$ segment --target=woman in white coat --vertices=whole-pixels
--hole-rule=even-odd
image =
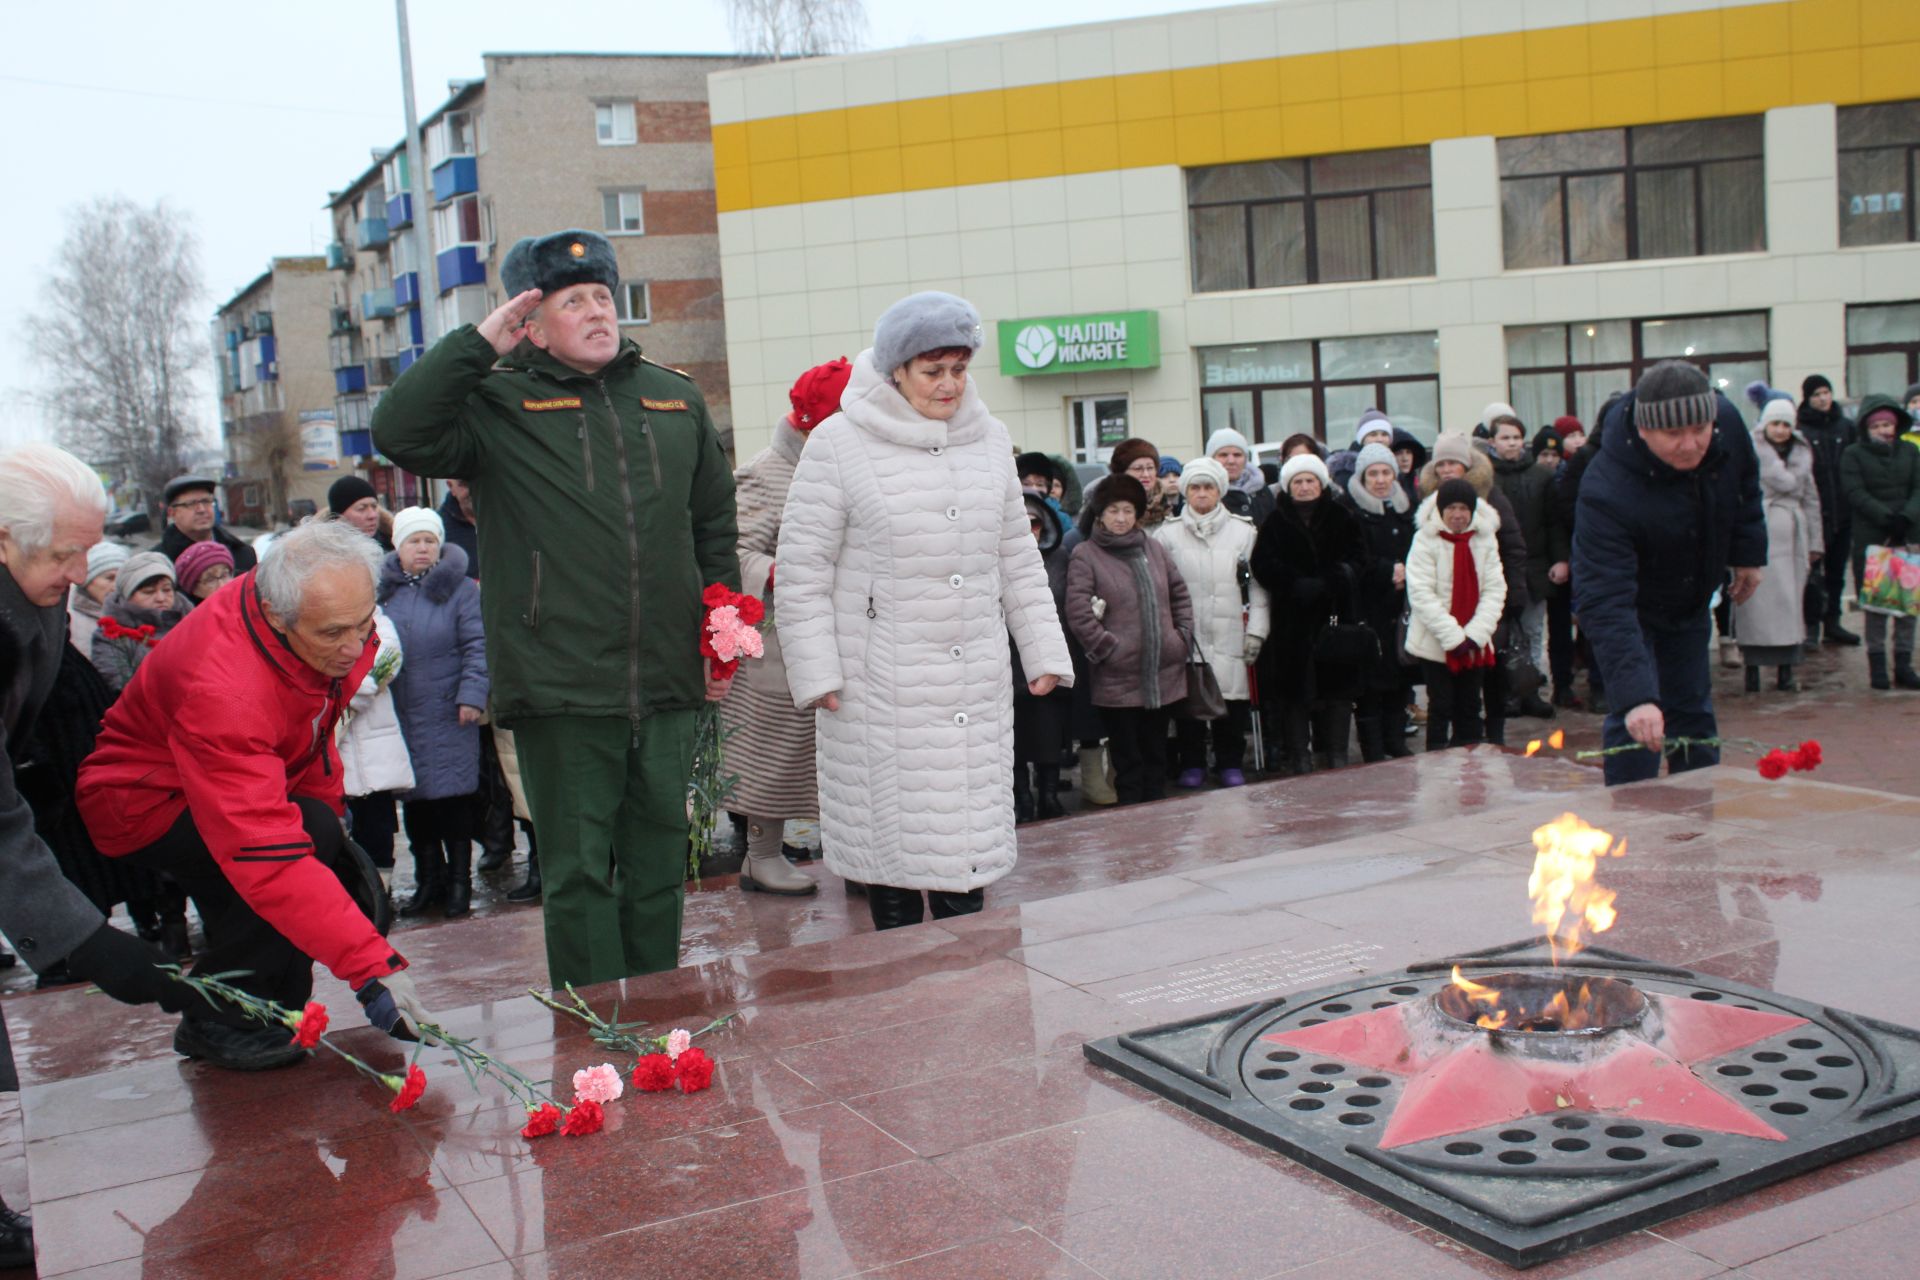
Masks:
[[[1767,403],[1752,434],[1768,533],[1768,571],[1750,598],[1732,606],[1733,631],[1745,668],[1745,691],[1759,693],[1763,666],[1776,667],[1776,689],[1787,693],[1799,689],[1792,668],[1802,661],[1807,632],[1801,605],[1807,577],[1824,552],[1821,503],[1814,473],[1814,454],[1808,439],[1797,429],[1792,402],[1779,398]]]
[[[838,412],[815,429],[794,472],[775,560],[775,618],[795,707],[816,709],[822,842],[830,871],[866,885],[876,929],[917,923],[927,892],[935,919],[981,910],[984,887],[1010,871],[1016,855],[1012,784],[1011,634],[1037,697],[1073,680],[1071,663],[1042,561],[1028,524],[1008,432],[984,406],[965,370],[983,336],[973,306],[949,294],[930,292],[905,297],[880,316],[872,349],[859,355]]]
[[[1482,701],[1485,673],[1498,661],[1492,641],[1508,594],[1497,539],[1501,521],[1491,502],[1481,501],[1471,481],[1459,478],[1444,481],[1416,512],[1416,530],[1405,565],[1409,616],[1405,649],[1420,660],[1429,694],[1427,749],[1432,751],[1484,741]]]
[[[402,664],[401,642],[392,621],[376,605],[375,628],[379,646],[376,661],[350,700],[347,714],[340,721],[337,734],[351,834],[378,868],[392,868],[394,839],[397,829],[394,793],[413,789],[415,780],[390,687]]]
[[[1182,512],[1151,532],[1168,551],[1186,584],[1192,603],[1196,637],[1215,674],[1227,707],[1226,717],[1211,722],[1181,718],[1175,721],[1180,788],[1199,788],[1206,779],[1208,730],[1211,723],[1215,768],[1222,786],[1244,786],[1245,742],[1250,723],[1249,665],[1255,662],[1269,629],[1268,591],[1251,577],[1248,565],[1258,530],[1251,518],[1230,512],[1222,500],[1230,485],[1225,466],[1208,456],[1185,463],[1179,476]]]

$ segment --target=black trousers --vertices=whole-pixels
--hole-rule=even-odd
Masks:
[[[1571,689],[1574,679],[1576,644],[1574,636],[1574,621],[1569,593],[1564,589],[1549,597],[1547,604],[1548,656],[1552,684],[1555,692]]]
[[[393,866],[394,837],[398,829],[398,816],[393,792],[381,791],[347,799],[349,826],[354,839],[368,854],[376,867],[389,868]]]
[[[409,800],[403,804],[405,827],[410,845],[417,850],[445,841],[470,841],[473,836],[475,806],[471,794],[437,799]]]
[[[1165,798],[1169,708],[1103,707],[1101,713],[1108,731],[1108,746],[1115,774],[1115,791],[1121,805]]]
[[[920,923],[924,917],[923,891],[869,883],[867,887],[868,903],[876,931]],[[981,912],[984,902],[984,889],[977,889],[967,892],[925,890],[925,906],[930,908],[934,920]]]
[[[1210,731],[1214,750],[1214,768],[1221,770],[1244,768],[1246,741],[1251,722],[1251,707],[1248,701],[1228,699],[1226,703],[1226,716],[1212,721],[1178,719],[1174,722],[1178,764],[1181,769],[1204,769],[1208,766],[1207,744]]]
[[[1429,700],[1427,731],[1427,750],[1432,751],[1484,741],[1482,698],[1486,675],[1490,668],[1477,668],[1457,673],[1450,671],[1446,663],[1422,660],[1422,668],[1425,674]]]
[[[193,966],[195,972],[239,975],[228,979],[233,986],[291,1009],[300,1009],[312,993],[312,960],[252,909],[215,861],[187,809],[159,841],[125,856],[134,865],[171,876],[192,896],[202,916],[208,948]],[[315,846],[313,856],[334,871],[343,853],[344,833],[339,819],[325,802],[306,797],[294,797],[303,826]],[[259,1026],[240,1014],[197,1002],[185,1015],[240,1026]]]

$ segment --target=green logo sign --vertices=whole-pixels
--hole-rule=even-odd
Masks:
[[[1001,372],[1011,377],[1157,367],[1159,360],[1158,314],[1152,310],[1070,316],[1004,320],[998,323]]]

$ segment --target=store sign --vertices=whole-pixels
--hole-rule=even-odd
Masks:
[[[340,435],[336,428],[335,416],[332,410],[302,411],[298,414],[302,451],[302,469],[309,471],[325,471],[337,469],[340,465],[341,452]]]
[[[1153,310],[1005,320],[998,322],[1001,373],[1010,376],[1094,372],[1107,370],[1157,367],[1159,363],[1158,315]]]

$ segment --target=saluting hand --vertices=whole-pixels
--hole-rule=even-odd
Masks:
[[[504,356],[511,352],[525,337],[526,320],[544,297],[540,289],[529,289],[507,300],[477,326],[478,333],[490,343],[498,355]]]

